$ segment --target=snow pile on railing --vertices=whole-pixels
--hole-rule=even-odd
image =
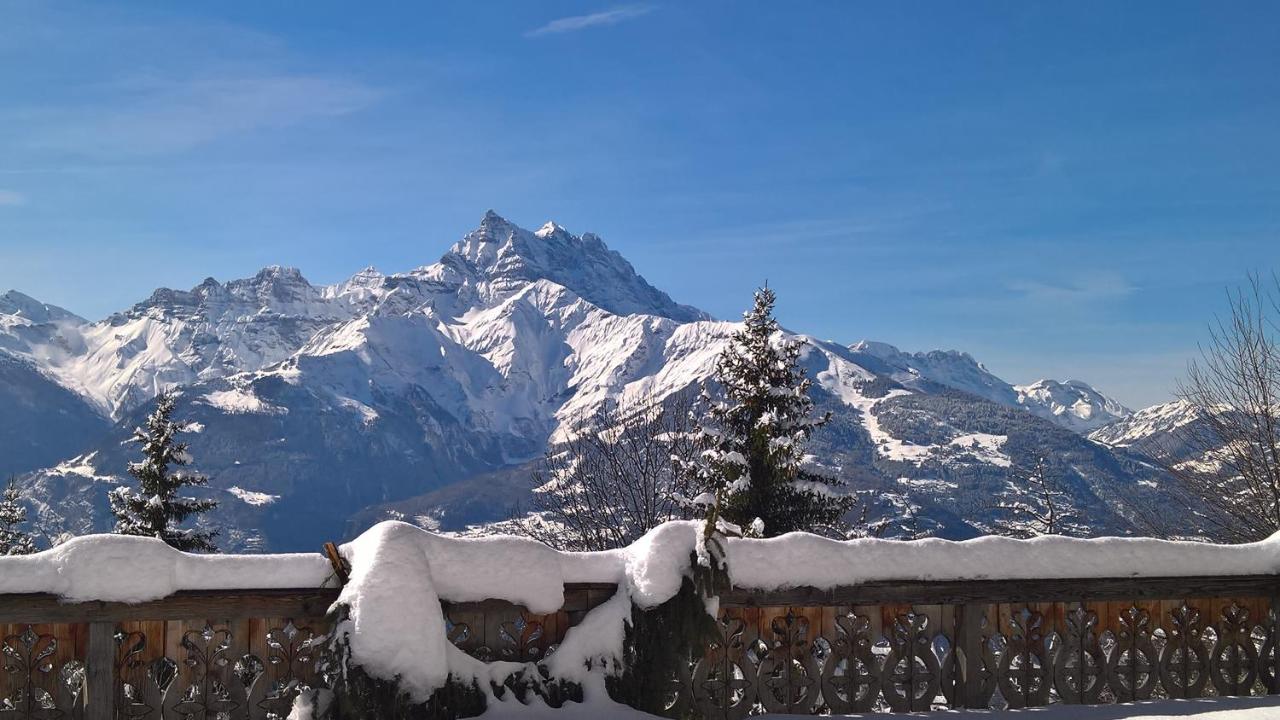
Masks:
[[[317,554],[235,555],[197,555],[179,551],[154,538],[117,535],[89,535],[75,538],[52,549],[28,556],[0,557],[0,594],[49,593],[68,601],[112,601],[134,603],[160,599],[182,590],[272,589],[313,588],[335,584],[332,568],[324,556]]]
[[[545,662],[553,677],[582,683],[587,694],[603,693],[603,674],[585,670],[590,659],[592,668],[616,667],[632,606],[651,609],[677,595],[701,536],[701,522],[674,522],[658,527],[624,550],[590,553],[562,553],[534,541],[515,537],[455,538],[436,535],[404,523],[386,521],[340,548],[352,571],[338,601],[349,608],[345,631],[353,659],[373,677],[396,681],[417,700],[425,700],[451,676],[460,682],[473,677],[484,691],[523,666],[512,663],[482,663],[448,643],[440,601],[507,600],[539,614],[553,613],[564,604],[564,584],[586,582],[617,583],[618,595],[592,610]],[[992,579],[1261,575],[1280,575],[1280,533],[1262,542],[1233,546],[1127,538],[1075,539],[1049,536],[1028,540],[989,537],[959,542],[930,539],[909,542],[872,539],[836,541],[799,533],[766,540],[731,538],[725,542],[729,578],[736,588],[766,590],[807,586],[824,589],[876,581],[932,581]],[[74,539],[57,548],[26,557],[0,557],[0,593],[52,593],[64,599],[136,602],[158,599],[180,590],[301,588],[333,584],[328,560],[317,554],[269,555],[194,555],[173,550],[156,539],[101,534]]]
[[[798,532],[769,540],[730,538],[727,549],[730,576],[735,587],[765,590],[806,586],[824,589],[876,581],[931,581],[1156,577],[1263,575],[1280,573],[1280,533],[1259,542],[1239,546],[1142,538],[1073,538],[1047,535],[1029,539],[988,536],[962,541],[951,541],[933,538],[911,541],[868,539],[838,541]]]
[[[352,566],[351,578],[337,601],[350,607],[349,641],[352,655],[371,676],[397,680],[415,699],[425,700],[449,678],[475,678],[483,689],[520,665],[509,663],[484,664],[448,643],[440,600],[460,602],[490,599],[508,600],[539,614],[554,613],[564,604],[563,588],[566,582],[606,582],[619,584],[618,596],[591,611],[581,624],[571,630],[548,664],[553,677],[587,683],[586,659],[616,659],[622,651],[624,621],[633,606],[654,607],[674,597],[689,566],[700,526],[690,522],[667,523],[624,550],[593,553],[562,553],[535,541],[517,537],[452,538],[431,534],[409,524],[384,521],[340,549]]]
[[[589,659],[596,668],[613,666],[622,653],[624,630],[632,605],[650,609],[674,597],[690,570],[690,560],[701,533],[701,522],[672,522],[655,529],[626,549],[592,553],[561,553],[536,542],[517,537],[454,538],[435,535],[405,523],[389,522],[377,525],[340,551],[352,564],[352,576],[337,602],[349,604],[351,654],[371,676],[399,680],[402,689],[423,701],[452,675],[456,681],[474,677],[482,689],[519,666],[509,663],[480,663],[447,642],[440,601],[507,600],[542,615],[561,608],[565,582],[611,582],[619,585],[617,596],[591,611],[580,625],[570,629],[556,653],[546,660],[551,676],[583,683],[589,693],[601,678],[585,671]],[[836,541],[798,533],[765,540],[733,538],[727,540],[728,575],[736,588],[768,590],[805,586],[825,589],[880,580],[942,580],[1279,574],[1280,570],[1280,534],[1260,543],[1235,546],[1125,538],[1077,539],[1050,536],[1029,540],[990,537],[958,542],[932,539],[907,542],[875,539]]]

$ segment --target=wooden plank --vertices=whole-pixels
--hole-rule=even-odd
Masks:
[[[110,622],[94,622],[89,625],[88,650],[86,661],[86,699],[85,720],[113,720],[114,713],[115,663],[115,624]]]
[[[183,591],[160,600],[132,604],[108,602],[62,603],[56,596],[45,594],[20,594],[0,595],[0,619],[7,623],[42,623],[117,622],[133,620],[174,620],[211,617],[234,619],[283,616],[299,618],[322,618],[338,596],[338,589],[322,588],[287,590],[211,591]]]
[[[1009,603],[1001,603],[996,606],[996,622],[995,627],[999,633],[1003,634],[1007,638],[1012,636],[1014,632],[1014,627],[1012,623],[1012,619],[1015,612],[1022,609],[1022,605],[1015,606]]]
[[[956,651],[961,654],[957,658],[960,675],[956,696],[956,707],[961,708],[985,708],[987,704],[981,693],[982,679],[982,648],[984,632],[982,626],[983,620],[988,616],[989,606],[978,604],[969,604],[958,607],[955,640]]]

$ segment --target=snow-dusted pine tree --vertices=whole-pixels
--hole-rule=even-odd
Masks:
[[[1010,472],[1007,490],[998,497],[995,508],[999,513],[993,524],[997,534],[1019,537],[1032,537],[1040,535],[1065,535],[1082,536],[1087,534],[1088,528],[1077,522],[1078,515],[1071,504],[1069,495],[1060,488],[1056,475],[1044,458],[1040,458],[1029,468],[1015,467]]]
[[[27,510],[21,503],[21,493],[14,480],[10,479],[0,498],[0,555],[24,555],[36,552],[35,540],[19,527],[27,522]]]
[[[110,502],[117,521],[115,531],[120,534],[155,537],[182,551],[216,551],[213,539],[218,532],[179,527],[186,519],[217,507],[216,501],[178,495],[184,487],[205,485],[208,479],[202,475],[170,471],[170,466],[182,467],[188,465],[187,444],[176,439],[177,435],[186,430],[186,423],[172,420],[177,398],[174,392],[165,392],[158,397],[156,408],[147,419],[145,427],[136,428],[131,441],[141,446],[143,461],[130,463],[128,471],[139,483],[138,490],[123,486],[111,491]]]
[[[839,536],[846,535],[843,518],[856,502],[855,496],[843,493],[843,482],[805,469],[805,446],[814,430],[828,420],[828,415],[816,415],[809,393],[811,383],[798,363],[802,344],[784,337],[772,312],[776,299],[774,291],[766,287],[756,291],[754,307],[744,315],[745,325],[735,333],[717,361],[714,378],[715,391],[704,389],[705,415],[696,434],[701,452],[692,468],[698,485],[708,488],[717,499],[715,515],[742,528],[745,534],[772,536],[800,530]]]

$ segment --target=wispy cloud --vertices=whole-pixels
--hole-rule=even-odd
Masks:
[[[1117,273],[1104,273],[1081,277],[1065,282],[1047,282],[1031,280],[1021,280],[1008,284],[1010,290],[1033,302],[1072,305],[1116,299],[1129,296],[1136,288]]]
[[[526,33],[530,37],[574,32],[594,27],[614,25],[643,16],[653,11],[655,7],[651,5],[623,5],[599,12],[583,15],[559,18]]]
[[[0,207],[13,207],[26,205],[28,201],[27,196],[21,193],[15,191],[0,189]]]
[[[355,81],[318,75],[230,74],[220,76],[148,78],[127,82],[113,89],[128,101],[38,109],[32,113],[42,117],[22,144],[32,150],[68,152],[92,156],[151,156],[187,150],[228,136],[268,128],[280,128],[355,112],[378,100],[382,93]]]
[[[73,165],[102,161],[145,161],[264,130],[304,129],[376,104],[387,92],[329,63],[312,62],[290,51],[280,39],[238,26],[114,10],[71,12],[48,3],[20,4],[11,21],[19,30],[0,39],[0,52],[19,58],[39,58],[49,48],[57,48],[56,72],[40,78],[40,63],[34,63],[36,76],[23,79],[28,86],[49,89],[8,96],[0,114],[0,127],[14,128],[0,136],[0,156],[6,156],[6,171],[20,166]]]

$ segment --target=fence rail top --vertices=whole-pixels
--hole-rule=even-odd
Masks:
[[[308,588],[286,589],[271,588],[267,589],[244,589],[180,591],[161,599],[133,603],[98,601],[66,602],[54,595],[44,593],[0,594],[0,623],[69,623],[120,622],[150,620],[187,620],[201,618],[231,620],[272,617],[317,618],[324,616],[341,591],[336,588]]]

